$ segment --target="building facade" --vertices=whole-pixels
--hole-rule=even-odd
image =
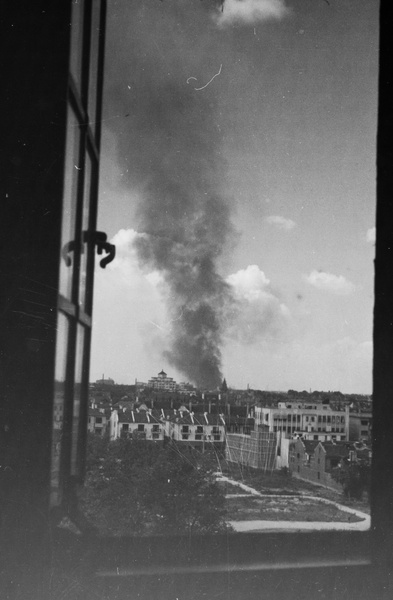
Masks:
[[[215,448],[223,451],[225,446],[225,421],[223,415],[211,414],[207,412],[196,414],[185,409],[183,410],[174,410],[171,414],[166,411],[165,420],[166,435],[170,439],[178,443],[192,447],[203,451],[209,447],[214,446]]]
[[[272,432],[278,432],[288,438],[299,438],[318,441],[341,441],[349,439],[349,408],[333,407],[327,404],[304,402],[294,401],[296,402],[278,402],[276,406],[255,406],[255,417],[256,425],[264,425]]]
[[[164,427],[160,419],[149,410],[130,410],[125,409],[121,410],[113,410],[110,419],[110,440],[113,441],[121,437],[130,437],[134,439],[141,439],[149,441],[163,442],[164,438]]]
[[[367,410],[358,409],[354,408],[350,408],[349,419],[349,439],[352,441],[361,441],[368,442],[371,440],[372,426],[372,413],[371,408]]]
[[[289,468],[292,475],[301,479],[340,491],[342,491],[342,486],[332,478],[332,471],[338,467],[342,462],[351,456],[351,445],[347,443],[341,443],[323,442],[298,439],[290,442],[289,455]]]
[[[162,370],[157,377],[153,377],[148,381],[147,386],[152,388],[155,390],[170,392],[175,392],[177,389],[177,385],[176,381],[172,378],[167,376],[167,374]]]
[[[88,430],[92,433],[104,436],[107,430],[108,418],[104,411],[96,408],[89,408],[88,413]]]

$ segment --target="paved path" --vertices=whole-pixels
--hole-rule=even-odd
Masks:
[[[355,522],[351,522],[285,521],[258,520],[250,521],[228,521],[236,532],[262,531],[292,531],[309,530],[328,531],[349,530],[364,531],[369,529],[371,522],[370,516],[356,509],[348,507],[327,499],[306,494],[305,498],[328,504],[333,505],[342,511],[355,515],[364,520]],[[232,485],[235,485],[248,493],[236,496],[251,496],[274,498],[298,498],[302,496],[298,494],[289,495],[273,494],[264,494],[247,485],[217,473],[217,481],[226,482]],[[228,494],[227,497],[234,497],[234,494]]]

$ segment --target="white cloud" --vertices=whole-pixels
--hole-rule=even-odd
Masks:
[[[296,224],[293,220],[285,218],[281,216],[270,216],[265,219],[267,223],[274,225],[281,229],[289,231],[289,230],[293,229],[296,225]]]
[[[308,276],[304,276],[304,280],[318,289],[330,292],[339,295],[349,295],[355,290],[355,286],[342,275],[338,276],[333,274],[320,271],[313,270]]]
[[[227,312],[227,334],[232,338],[242,343],[255,343],[266,337],[279,337],[288,327],[290,320],[290,313],[287,307],[271,289],[270,281],[257,265],[249,265],[248,267],[228,276],[226,280],[231,287],[233,292],[234,302]]]
[[[288,13],[288,9],[285,4],[285,0],[225,0],[222,11],[220,10],[215,16],[215,20],[218,26],[222,27],[229,26],[235,23],[250,25],[254,25],[259,22],[265,21],[271,19],[280,19]]]
[[[375,244],[376,238],[376,227],[372,227],[367,230],[366,237],[367,242],[370,243]]]
[[[163,282],[163,276],[157,271],[146,272],[139,266],[135,242],[139,238],[147,237],[145,233],[139,233],[132,229],[120,229],[113,237],[110,241],[116,246],[116,255],[114,261],[109,264],[107,268],[117,274],[118,276],[127,287],[137,289],[142,286],[146,288],[146,282],[157,289]]]

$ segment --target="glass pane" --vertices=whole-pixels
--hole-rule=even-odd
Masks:
[[[64,414],[65,410],[65,394],[66,380],[67,358],[69,331],[69,322],[65,314],[59,313],[58,316],[56,349],[54,401],[52,443],[51,476],[51,506],[59,504],[61,500],[60,483],[60,469],[61,447]]]
[[[71,454],[71,475],[77,475],[79,471],[78,466],[79,439],[80,427],[80,415],[81,403],[83,400],[83,378],[85,335],[85,328],[79,324],[77,326],[77,336],[75,364],[75,376],[74,385],[73,406],[72,429]]]
[[[90,67],[89,72],[88,110],[89,122],[91,124],[94,135],[96,131],[96,119],[97,97],[97,87],[98,67],[99,49],[100,27],[100,22],[101,0],[93,0],[92,7],[91,39]]]
[[[75,257],[75,251],[72,246],[75,244],[75,227],[78,177],[81,170],[79,163],[79,155],[80,133],[79,125],[76,116],[71,107],[68,108],[65,172],[63,202],[63,214],[61,244],[60,279],[59,286],[59,292],[65,297],[70,300],[72,299],[72,281],[74,269]]]
[[[92,167],[91,157],[86,151],[85,160],[84,196],[83,199],[82,226],[82,232],[87,232],[89,228],[90,204],[91,185]],[[80,259],[79,288],[79,304],[83,311],[85,310],[86,302],[86,281],[87,275],[88,253],[92,251],[91,244],[83,243],[82,246],[82,251]]]
[[[124,399],[123,408],[111,413],[111,450],[102,450],[102,460],[121,448],[116,439],[128,433],[130,450],[138,453],[134,438],[146,446],[144,473],[155,473],[143,483],[158,502],[144,508],[146,531],[162,531],[165,522],[177,531],[182,522],[169,511],[179,492],[187,493],[186,478],[180,483],[170,472],[175,462],[171,449],[209,483],[213,472],[224,496],[225,520],[237,531],[286,528],[363,529],[369,525],[368,486],[370,467],[372,331],[375,199],[375,141],[378,41],[378,3],[350,0],[330,6],[331,2],[291,2],[286,0],[205,2],[156,2],[117,0],[108,15],[105,104],[99,229],[110,233],[118,252],[109,272],[96,278],[95,326],[91,368],[95,403],[112,410],[102,391]],[[154,417],[168,444],[160,451],[150,438]],[[124,519],[124,533],[141,524]],[[147,461],[159,453],[160,469]],[[191,403],[185,387],[187,382],[193,386]],[[109,377],[129,386],[108,385]],[[183,507],[192,507],[192,499],[184,497]],[[124,472],[124,482],[136,474]],[[225,426],[216,417],[222,412]]]
[[[82,60],[83,50],[83,40],[84,0],[74,0],[72,4],[71,31],[71,47],[70,68],[70,72],[73,78],[79,93],[81,93]]]

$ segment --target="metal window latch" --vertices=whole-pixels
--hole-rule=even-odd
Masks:
[[[76,247],[76,243],[75,240],[73,240],[68,242],[62,247],[61,254],[66,266],[70,267],[72,263],[72,260],[68,253],[75,251]]]
[[[100,260],[100,265],[103,269],[115,258],[116,248],[114,244],[110,244],[107,240],[107,233],[96,231],[83,231],[82,238],[83,243],[87,243],[97,247],[97,252],[100,256],[104,252],[108,254]],[[72,259],[69,255],[70,252],[78,251],[79,248],[81,253],[84,253],[83,245],[80,245],[76,240],[71,240],[64,245],[61,252],[64,261],[67,267],[70,267],[72,263]]]
[[[105,268],[107,264],[108,264],[114,260],[116,253],[116,247],[114,244],[110,244],[107,240],[107,234],[103,232],[97,231],[83,231],[83,241],[97,246],[97,252],[100,256],[104,251],[108,255],[100,260],[100,264],[101,268]]]

